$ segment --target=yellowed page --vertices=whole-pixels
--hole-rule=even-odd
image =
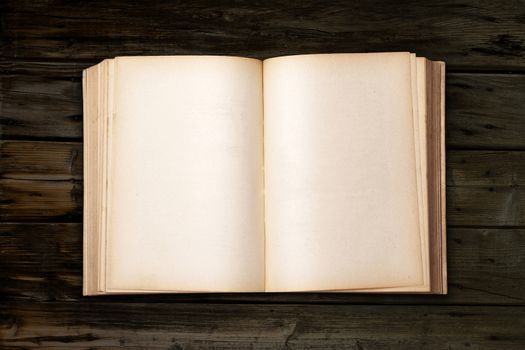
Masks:
[[[361,292],[371,293],[375,292],[379,293],[392,292],[430,292],[430,278],[429,246],[428,197],[427,164],[427,149],[426,144],[427,140],[426,129],[426,93],[426,58],[417,57],[415,63],[412,68],[412,73],[416,67],[416,74],[412,76],[412,87],[417,86],[413,91],[413,103],[417,102],[417,115],[414,116],[414,129],[416,157],[416,163],[418,187],[418,203],[419,211],[422,264],[423,278],[422,285],[418,286],[414,285],[410,286],[381,288],[363,289],[344,290],[344,292]],[[414,62],[414,54],[412,54],[412,62]]]
[[[262,155],[262,63],[258,60],[229,57],[195,56],[172,57],[137,57],[117,58],[115,62],[115,113],[110,125],[110,158],[107,248],[107,292],[126,290],[240,291],[262,291],[264,287],[264,245]]]
[[[420,234],[412,94],[411,60],[409,52],[387,54],[349,54],[311,55],[277,58],[264,61],[264,77],[266,208],[266,290],[273,291],[323,290],[398,287],[423,284]]]
[[[430,252],[429,243],[428,196],[427,165],[427,126],[426,122],[427,118],[427,107],[426,70],[427,58],[418,57],[416,65],[417,69],[417,99],[418,111],[417,126],[415,135],[420,139],[415,141],[419,148],[419,156],[420,162],[417,168],[420,172],[419,185],[420,200],[419,205],[420,216],[422,260],[423,264],[423,289],[430,289],[430,265],[429,256]]]

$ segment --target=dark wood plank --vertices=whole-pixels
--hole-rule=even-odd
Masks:
[[[82,182],[74,180],[69,181],[23,180],[0,179],[0,219],[6,221],[29,222],[80,222],[82,218],[83,193]],[[501,227],[510,226],[525,226],[525,188],[517,186],[447,186],[447,224],[455,226]]]
[[[19,141],[14,141],[0,141],[0,179],[43,180],[80,180],[84,177],[82,171],[83,161],[82,142]],[[463,150],[450,150],[447,154],[447,186],[509,186],[525,184],[525,151],[485,151]]]
[[[0,141],[0,179],[45,180],[81,180],[83,176],[83,154],[82,143],[76,142],[49,142],[27,141]]]
[[[44,77],[50,79],[80,79],[82,75],[82,70],[92,65],[99,63],[101,61],[96,59],[81,61],[38,60],[11,59],[7,59],[4,57],[0,57],[0,75],[20,75],[38,77]]]
[[[5,221],[13,221],[20,220],[81,222],[83,198],[82,191],[82,144],[77,142],[64,142],[60,143],[27,141],[0,141],[0,220]]]
[[[411,295],[377,295],[334,293],[275,293],[263,294],[259,293],[195,294],[185,294],[134,296],[116,296],[94,297],[98,300],[114,301],[171,302],[256,302],[260,303],[277,302],[333,303],[405,304],[525,304],[525,229],[448,229],[448,258],[449,294],[445,296]],[[0,245],[2,249],[2,259],[0,263],[0,295],[11,300],[29,299],[34,300],[82,300],[82,224],[1,224],[0,229]]]
[[[140,2],[120,1],[94,1],[84,4],[71,2],[12,0],[4,2],[2,16],[4,44],[1,51],[5,57],[63,59],[99,59],[118,55],[223,54],[247,56],[259,58],[290,54],[325,52],[412,51],[429,58],[446,60],[452,69],[524,70],[525,66],[525,34],[523,2],[519,0],[508,1],[503,5],[498,2],[467,0],[460,3],[452,1],[367,2],[349,3],[344,1],[258,2],[233,2],[211,4],[207,1],[178,2],[160,1],[144,6]]]
[[[82,263],[82,224],[0,224],[0,245],[2,249],[2,257],[0,261],[0,295],[4,298],[27,298],[41,300],[65,300],[78,299],[81,295]]]
[[[0,221],[4,222],[8,221],[67,222],[81,222],[82,218],[83,192],[82,183],[73,180],[69,181],[54,181],[22,180],[0,179]]]
[[[19,75],[15,76],[0,76],[0,125],[2,138],[29,138],[33,139],[55,137],[80,139],[82,135],[82,91],[80,79],[62,79]]]
[[[0,209],[0,218],[10,221],[71,222],[79,222],[82,217],[82,144],[73,142],[0,141],[0,151],[3,155],[0,159]],[[447,161],[447,219],[449,225],[486,226],[521,226],[525,225],[525,153],[521,151],[472,151],[449,150]]]
[[[447,161],[447,169],[446,180],[448,186],[481,186],[485,187],[496,186],[516,186],[525,184],[525,156],[525,152],[521,151],[484,151],[462,150],[451,150],[446,153]]]
[[[461,148],[510,149],[525,149],[525,100],[524,96],[525,86],[525,75],[493,75],[449,74],[446,78],[446,141],[448,147]]]
[[[11,74],[0,75],[1,102],[0,111],[0,124],[4,138],[23,139],[61,139],[82,140],[82,97],[80,76],[81,69],[90,65],[65,63],[55,64],[37,63],[15,64],[11,62],[4,65],[6,71]],[[525,75],[483,74],[447,74],[446,96],[447,146],[452,148],[497,149],[525,149],[525,100],[522,93],[525,89]]]
[[[512,308],[501,306],[454,307],[448,306],[374,306],[367,305],[325,306],[309,305],[183,304],[147,304],[80,302],[76,303],[7,303],[1,306],[0,333],[0,345],[16,348],[57,347],[70,347],[95,349],[113,347],[186,349],[194,348],[237,349],[255,348],[260,349],[332,349],[341,348],[364,349],[374,348],[389,349],[452,349],[463,348],[486,349],[521,349],[525,340],[525,308]]]
[[[447,187],[447,222],[449,225],[483,226],[525,226],[525,189],[522,187],[460,187],[454,186],[452,187]]]
[[[523,186],[525,182],[525,151],[448,151],[447,156],[447,224],[452,225],[495,226],[525,226],[525,190]]]

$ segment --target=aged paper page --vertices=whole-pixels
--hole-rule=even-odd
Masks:
[[[258,60],[228,57],[196,56],[161,57],[133,57],[117,58],[115,62],[115,114],[110,123],[110,140],[107,254],[107,292],[133,291],[262,291],[264,287],[264,242],[262,156],[262,63]]]
[[[416,164],[418,188],[418,199],[420,232],[423,274],[423,280],[421,285],[413,285],[409,286],[380,288],[344,290],[344,292],[376,292],[380,293],[389,292],[426,292],[430,291],[429,233],[428,208],[427,153],[426,141],[427,143],[426,122],[427,115],[426,106],[427,101],[426,80],[426,58],[417,57],[414,62],[414,54],[411,54],[412,60],[412,73],[416,72],[412,76],[413,97],[414,109],[414,134],[415,138]]]
[[[399,287],[423,284],[423,267],[421,249],[414,127],[412,84],[412,67],[410,53],[394,53],[390,54],[342,54],[293,56],[271,59],[264,62],[265,156],[266,191],[266,290],[273,291],[316,290]]]
[[[419,146],[419,157],[420,161],[417,168],[420,172],[418,175],[419,191],[420,231],[423,268],[423,289],[430,290],[430,263],[429,258],[430,254],[429,241],[429,226],[428,213],[429,209],[428,202],[428,185],[427,134],[427,126],[426,122],[427,118],[427,105],[426,72],[427,58],[418,57],[416,61],[417,75],[417,103],[418,109],[417,124],[415,128],[415,136],[420,138],[416,142],[416,146]]]

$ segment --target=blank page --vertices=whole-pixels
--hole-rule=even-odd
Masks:
[[[133,57],[117,58],[115,62],[115,115],[110,121],[109,180],[107,254],[107,292],[132,291],[260,291],[264,289],[264,259],[262,151],[262,63],[258,60],[228,57],[196,56],[161,57]]]
[[[386,54],[344,54],[289,56],[264,61],[265,158],[266,208],[266,290],[271,291],[325,290],[397,287],[423,284],[416,167],[412,91],[412,62],[409,53]]]

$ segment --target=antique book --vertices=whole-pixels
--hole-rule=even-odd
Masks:
[[[276,57],[264,60],[223,56],[116,57],[102,62],[83,71],[84,125],[84,258],[83,289],[84,295],[135,293],[267,292],[446,293],[444,98],[445,63],[432,61],[407,52],[390,53],[320,54]]]

